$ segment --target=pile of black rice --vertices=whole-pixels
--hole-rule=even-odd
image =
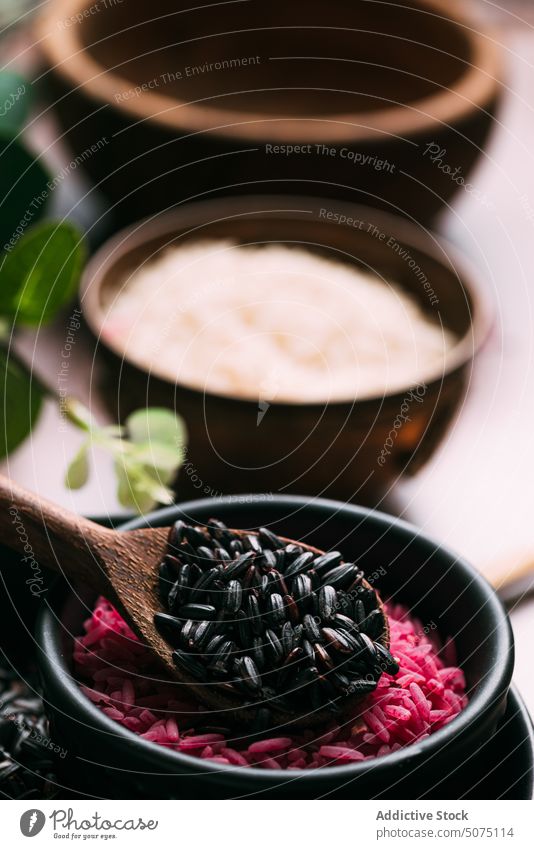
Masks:
[[[217,519],[210,519],[206,526],[191,525],[179,520],[170,531],[168,552],[159,568],[159,596],[168,613],[155,614],[155,625],[172,648],[175,665],[197,682],[208,683],[234,695],[239,694],[247,704],[263,701],[294,711],[303,707],[339,709],[339,702],[352,694],[364,695],[374,690],[383,671],[395,673],[399,668],[385,645],[386,619],[376,591],[365,582],[363,573],[356,563],[344,562],[340,551],[318,554],[297,543],[289,543],[264,527],[255,532],[233,532]]]

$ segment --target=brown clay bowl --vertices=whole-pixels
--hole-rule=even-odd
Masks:
[[[414,0],[392,3],[346,0],[294,2],[283,0],[234,0],[205,7],[170,0],[111,2],[91,13],[84,0],[50,0],[39,20],[36,37],[45,65],[44,78],[68,140],[83,166],[114,205],[117,220],[128,221],[210,192],[239,193],[282,192],[342,197],[428,220],[456,191],[482,150],[499,96],[500,60],[494,41],[447,0]],[[275,145],[301,145],[299,151],[275,151]]]
[[[117,234],[94,255],[84,273],[80,295],[83,313],[105,357],[104,382],[112,414],[122,420],[129,411],[146,404],[174,407],[185,419],[189,433],[187,460],[180,474],[179,489],[182,498],[187,493],[203,495],[250,490],[251,486],[267,492],[298,492],[360,500],[384,491],[402,472],[414,472],[428,459],[442,438],[460,402],[471,372],[473,356],[486,336],[491,318],[484,290],[473,271],[451,247],[426,230],[377,210],[317,199],[260,196],[222,199],[184,206],[178,211],[141,222]],[[132,271],[170,245],[181,245],[191,240],[220,238],[246,244],[283,241],[346,263],[367,267],[411,292],[427,313],[457,334],[457,343],[450,349],[443,369],[425,374],[423,387],[411,396],[412,386],[386,396],[351,398],[333,403],[272,403],[258,427],[258,398],[234,397],[204,391],[204,387],[176,384],[155,366],[149,374],[140,355],[126,357],[119,343],[101,335],[105,322],[104,295],[121,286]],[[400,428],[393,425],[402,409],[406,415]],[[386,444],[390,453],[381,453]]]

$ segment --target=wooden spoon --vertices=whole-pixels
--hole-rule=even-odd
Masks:
[[[154,614],[163,610],[158,594],[158,567],[168,549],[169,527],[149,528],[123,532],[107,529],[41,498],[0,475],[0,540],[12,548],[34,558],[36,562],[62,574],[71,581],[86,584],[107,598],[118,610],[146,646],[158,657],[169,676],[183,684],[210,708],[218,712],[227,710],[247,723],[253,723],[257,716],[258,704],[246,705],[239,698],[224,694],[214,684],[191,681],[185,670],[178,669],[172,659],[172,649],[160,636],[154,625]],[[333,715],[325,709],[312,711],[304,717],[295,715],[269,703],[273,723],[285,726],[305,723],[306,727],[321,724]],[[343,701],[347,713],[360,698],[356,695]],[[389,646],[389,630],[385,616],[386,627],[380,641]],[[325,552],[299,542],[301,547],[320,555]]]

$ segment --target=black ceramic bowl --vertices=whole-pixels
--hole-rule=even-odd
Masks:
[[[79,162],[110,201],[116,217],[130,221],[176,202],[216,191],[230,193],[282,191],[314,192],[317,185],[331,196],[385,205],[427,222],[458,188],[457,180],[423,154],[430,144],[464,179],[484,148],[500,92],[500,59],[497,38],[481,30],[480,15],[474,24],[467,3],[433,0],[385,3],[362,0],[281,0],[190,4],[181,0],[133,0],[106,4],[105,14],[88,14],[86,0],[49,0],[40,6],[35,42],[46,66],[40,79],[74,153],[85,151],[89,140],[102,142]]]
[[[376,582],[383,595],[406,603],[425,624],[435,623],[441,635],[455,637],[459,661],[467,679],[469,703],[466,709],[443,729],[408,748],[375,760],[305,772],[265,771],[254,768],[236,768],[205,762],[146,742],[106,717],[83,695],[71,673],[72,634],[80,633],[91,593],[73,592],[60,583],[43,608],[37,628],[39,663],[54,735],[69,752],[70,767],[74,766],[86,792],[100,796],[159,798],[260,797],[267,796],[314,798],[324,795],[357,798],[417,798],[423,794],[432,797],[433,788],[440,782],[438,798],[455,798],[455,779],[448,790],[444,781],[449,773],[458,776],[463,763],[481,754],[505,709],[514,658],[512,634],[505,611],[487,582],[466,562],[413,527],[393,517],[374,511],[333,501],[285,496],[257,495],[202,499],[164,509],[124,525],[125,531],[148,525],[166,526],[180,517],[200,522],[216,515],[233,527],[252,528],[264,524],[285,535],[327,549],[340,549],[348,559],[357,557],[367,573],[384,572]]]

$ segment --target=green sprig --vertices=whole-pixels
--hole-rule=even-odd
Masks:
[[[172,504],[175,495],[171,487],[184,460],[187,435],[184,421],[170,410],[163,408],[149,408],[136,411],[127,418],[124,426],[98,426],[87,409],[74,399],[66,399],[65,412],[70,422],[87,435],[69,466],[66,475],[66,485],[71,489],[78,489],[85,485],[89,476],[89,455],[92,448],[98,446],[110,453],[114,460],[114,468],[118,482],[117,497],[122,505],[139,513],[146,512],[158,504]]]

